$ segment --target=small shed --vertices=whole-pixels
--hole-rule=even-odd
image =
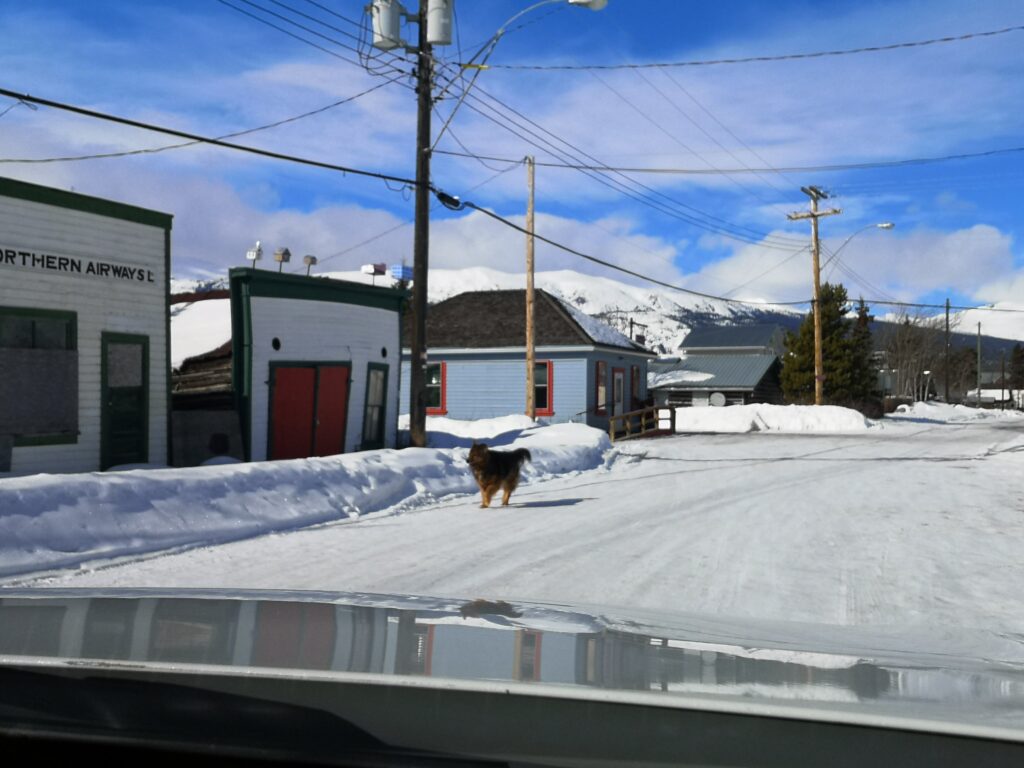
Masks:
[[[396,448],[397,436],[401,317],[407,295],[404,291],[329,278],[287,274],[249,268],[230,270],[230,341],[204,353],[185,358],[173,372],[173,423],[181,449],[176,451],[175,464],[190,465],[219,454],[254,461],[302,458],[378,448]],[[207,332],[213,344],[224,337],[224,328],[212,323]],[[197,302],[176,316],[176,320],[200,306],[210,309],[219,299]]]
[[[775,354],[714,354],[686,354],[679,358],[659,361],[652,365],[652,372],[648,379],[648,386],[654,397],[655,405],[675,407],[761,403],[782,403],[780,378],[781,362]]]
[[[328,278],[283,274],[249,268],[235,268],[229,273],[231,294],[233,378],[247,458],[253,461],[321,456],[353,451],[396,446],[397,436],[401,317],[406,292]]]
[[[470,291],[430,306],[427,315],[427,414],[467,420],[490,418],[526,411],[526,369],[525,290]],[[576,421],[607,430],[609,418],[639,408],[647,399],[647,364],[655,355],[625,335],[541,289],[535,292],[535,353],[534,394],[537,417],[548,423]],[[408,413],[409,349],[403,349],[402,412]],[[412,338],[411,316],[404,338]]]

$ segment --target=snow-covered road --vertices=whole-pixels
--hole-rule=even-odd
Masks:
[[[36,581],[36,586],[213,587],[311,589],[578,602],[827,624],[978,628],[1024,636],[1024,423],[1018,421],[962,424],[904,423],[895,429],[846,435],[692,435],[622,443],[611,466],[521,486],[509,508],[479,509],[477,496],[457,496],[438,504],[163,556]]]

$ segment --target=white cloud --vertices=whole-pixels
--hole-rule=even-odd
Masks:
[[[822,281],[843,282],[851,296],[863,295],[868,298],[910,300],[932,291],[942,290],[975,295],[990,301],[1009,297],[1009,288],[1000,288],[1005,275],[1013,270],[1012,237],[988,225],[975,226],[946,233],[921,228],[907,233],[866,231],[848,239],[824,238],[822,253]],[[790,300],[808,299],[813,291],[810,249],[797,255],[748,246],[739,249],[732,255],[709,264],[690,277],[689,286],[708,291],[734,291],[735,298]],[[830,254],[838,250],[838,262],[830,260]]]

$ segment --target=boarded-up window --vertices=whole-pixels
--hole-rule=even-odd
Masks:
[[[78,366],[76,317],[75,313],[0,307],[0,433],[21,438],[63,436],[76,437],[78,430]]]

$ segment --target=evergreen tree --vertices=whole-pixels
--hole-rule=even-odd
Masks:
[[[1024,347],[1018,342],[1014,346],[1011,352],[1008,369],[1009,385],[1015,390],[1019,390],[1024,389]]]
[[[823,382],[824,400],[829,403],[864,408],[873,397],[876,389],[876,374],[871,361],[872,348],[869,311],[862,299],[858,304],[856,321],[845,317],[849,309],[846,289],[840,284],[824,283],[821,288],[820,303],[822,332]],[[805,319],[797,333],[788,332],[781,376],[784,396],[789,403],[814,403],[814,324],[812,311]]]

